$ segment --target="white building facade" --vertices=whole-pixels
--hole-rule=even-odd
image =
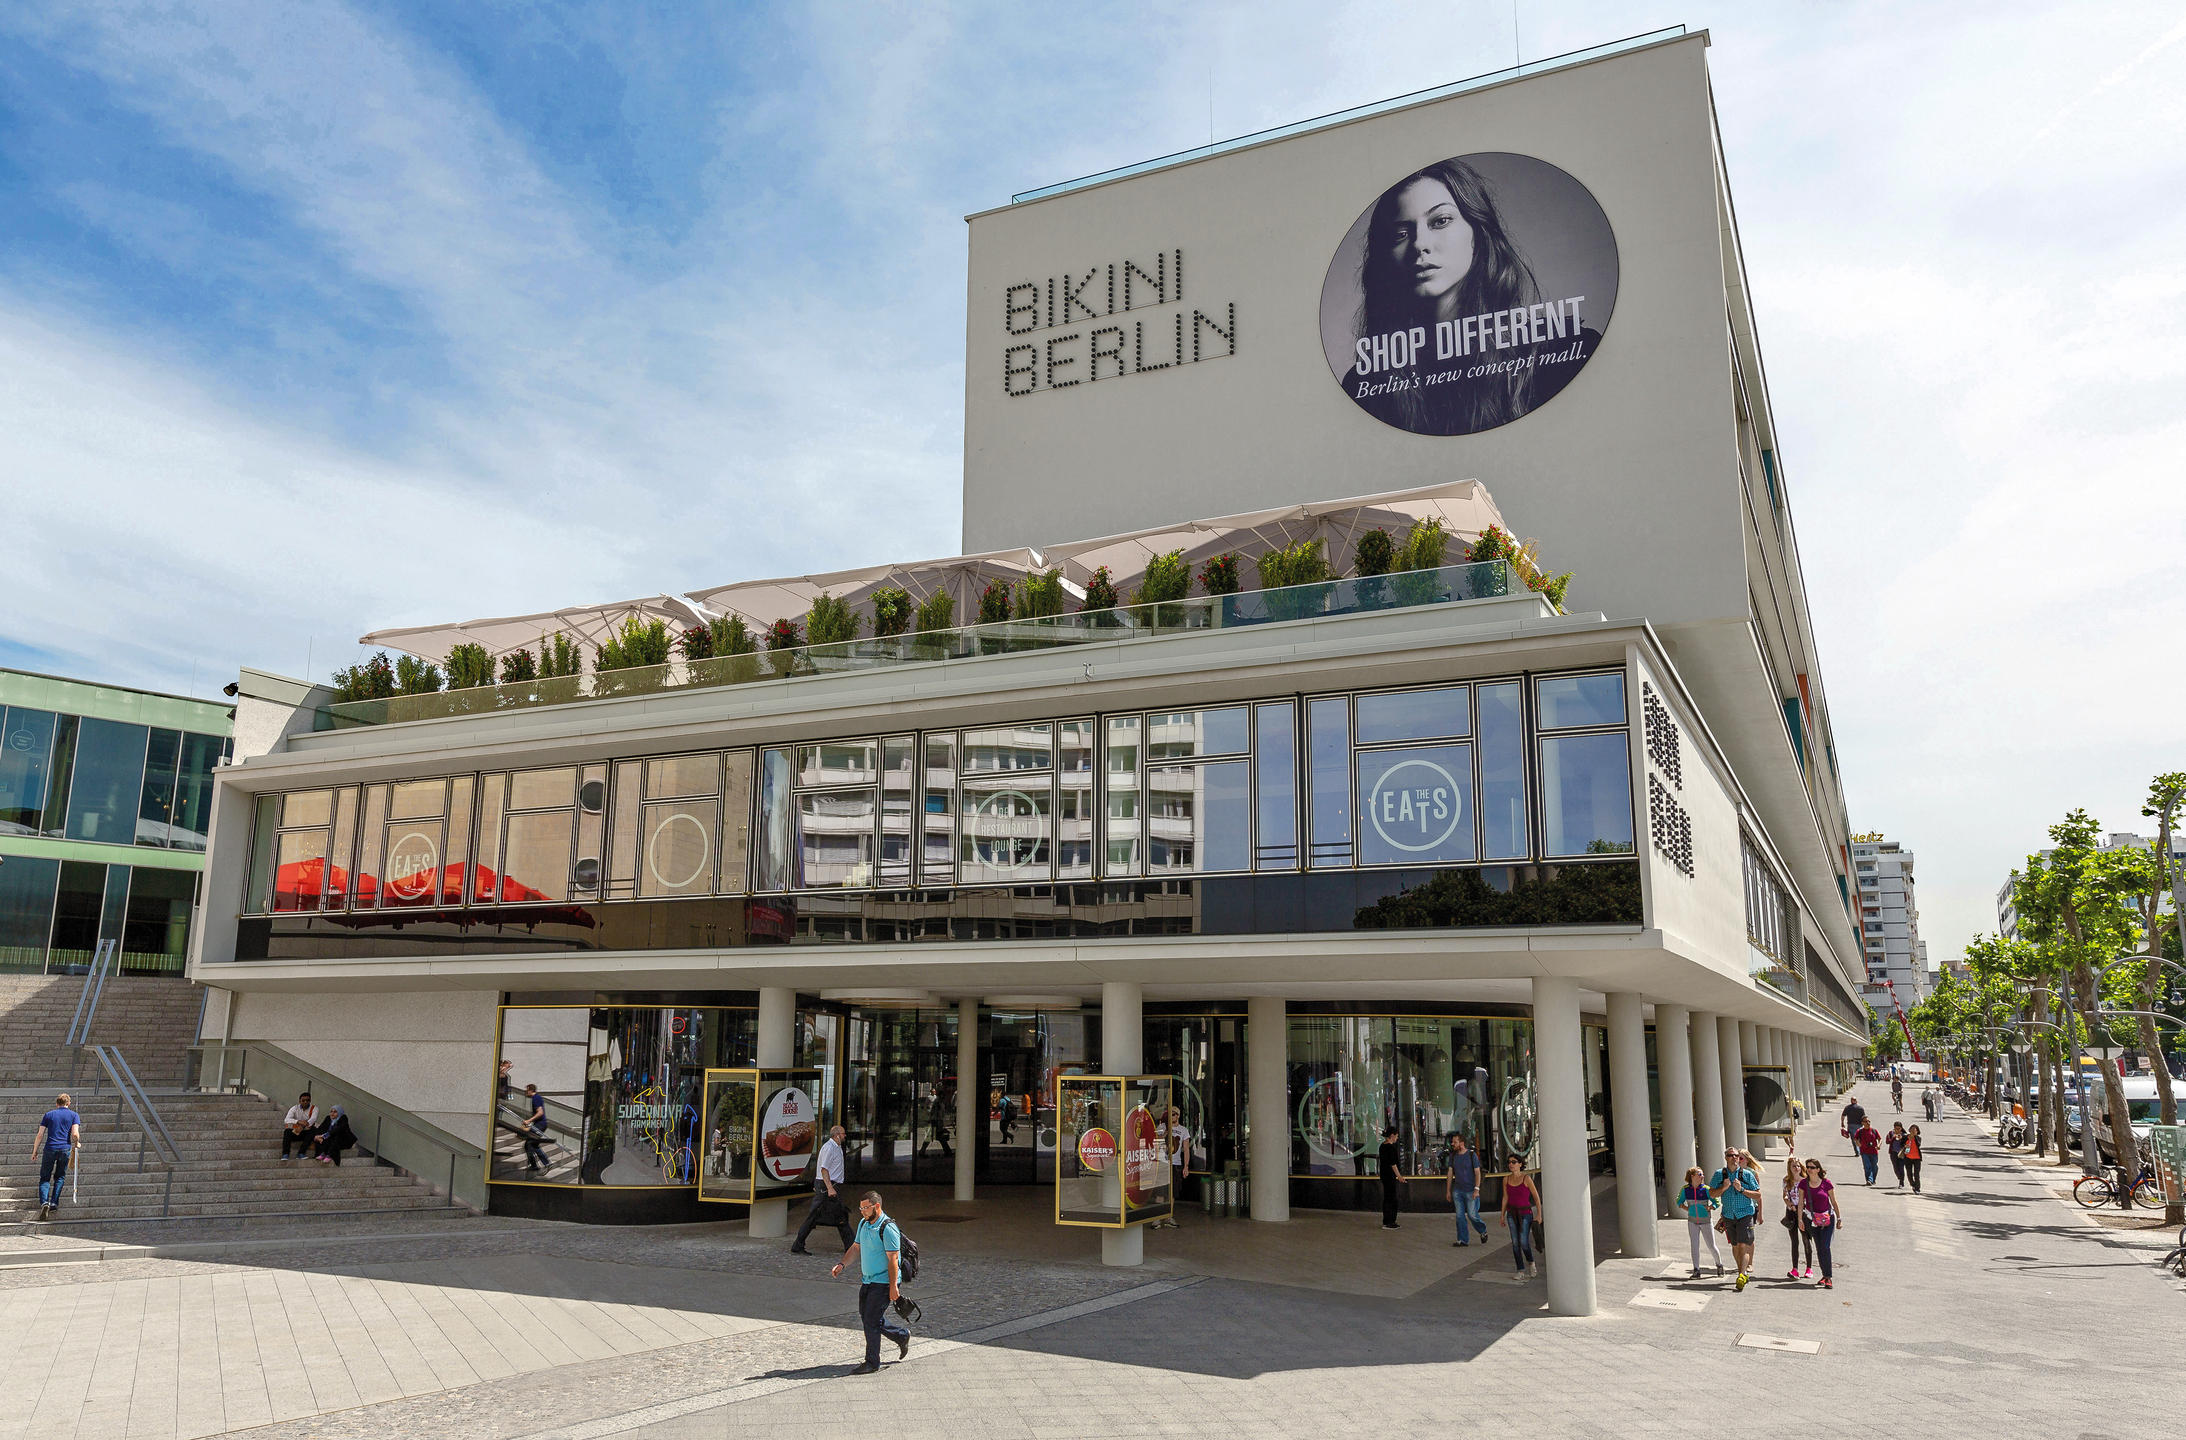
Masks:
[[[1855,837],[1852,846],[1865,968],[1862,998],[1879,1016],[1888,1018],[1897,1006],[1908,1010],[1933,990],[1925,943],[1920,936],[1913,852],[1876,834]]]
[[[342,706],[221,773],[195,976],[218,990],[208,1033],[301,1056],[482,1147],[493,1210],[578,1219],[692,1219],[724,1136],[699,1107],[707,1068],[805,1065],[822,1114],[849,1127],[853,1183],[1053,1186],[1088,1162],[1061,1084],[1076,1075],[1170,1075],[1195,1172],[1235,1178],[1255,1221],[1374,1202],[1375,1143],[1393,1127],[1409,1174],[1436,1176],[1454,1134],[1541,1175],[1554,1309],[1590,1312],[1592,1177],[1614,1172],[1626,1251],[1652,1255],[1665,1174],[1782,1130],[1786,1095],[1817,1104],[1866,1038],[1851,849],[1793,525],[1709,93],[1705,35],[1677,35],[1179,161],[1035,193],[970,219],[964,556],[406,633],[401,643],[438,661],[458,642],[509,650],[547,627],[601,635],[628,617],[766,624],[823,591],[854,608],[866,639]],[[897,603],[954,595],[959,621],[1000,585],[1019,602],[1007,621],[887,634]],[[1129,600],[1168,555],[1193,567],[1191,595],[1077,614],[1108,580]],[[548,1095],[553,1143],[527,1155],[500,1076]],[[1491,531],[1540,536],[1546,568],[1576,571],[1564,596],[1535,558],[1503,559]],[[1415,568],[1377,572],[1372,531],[1406,543]],[[1131,1264],[1145,1241],[1130,1229],[1104,1236],[1104,1256]],[[755,1233],[781,1233],[781,1202],[753,1206]]]

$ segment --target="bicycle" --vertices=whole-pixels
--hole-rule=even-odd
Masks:
[[[2097,1175],[2084,1176],[2073,1184],[2072,1196],[2083,1208],[2096,1209],[2116,1203],[2124,1182],[2123,1168],[2114,1164],[2104,1164]],[[2151,1166],[2144,1165],[2131,1186],[2129,1197],[2131,1204],[2147,1208],[2159,1208],[2164,1202]]]
[[[2186,1227],[2182,1227],[2179,1236],[2179,1243],[2158,1262],[2161,1268],[2167,1269],[2180,1278],[2186,1279]]]

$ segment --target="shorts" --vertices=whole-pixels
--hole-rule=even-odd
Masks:
[[[1739,1246],[1752,1246],[1755,1242],[1755,1219],[1751,1216],[1735,1217],[1726,1217],[1725,1222],[1727,1239],[1731,1244]]]

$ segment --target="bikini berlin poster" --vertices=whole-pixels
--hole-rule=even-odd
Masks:
[[[1579,374],[1601,344],[1615,306],[1619,277],[1618,249],[1607,216],[1583,183],[1540,158],[1502,152],[1479,152],[1436,161],[1397,179],[1358,216],[1330,261],[1319,306],[1320,333],[1330,369],[1350,399],[1375,419],[1417,435],[1472,435],[1516,421],[1551,401]]]

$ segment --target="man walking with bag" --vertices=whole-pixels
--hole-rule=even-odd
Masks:
[[[830,1224],[836,1228],[846,1250],[855,1243],[855,1233],[840,1191],[844,1178],[844,1152],[842,1143],[846,1136],[846,1129],[839,1124],[833,1127],[815,1162],[814,1191],[806,1216],[792,1244],[791,1254],[810,1254],[805,1241],[817,1224]]]
[[[863,1375],[880,1371],[880,1341],[884,1334],[897,1343],[899,1360],[906,1357],[911,1338],[909,1330],[890,1316],[890,1305],[900,1299],[900,1270],[901,1232],[893,1219],[884,1213],[878,1192],[867,1192],[858,1203],[862,1220],[842,1260],[836,1263],[830,1273],[838,1277],[855,1253],[860,1265],[859,1307],[866,1343],[864,1362],[852,1373]]]
[[[55,1107],[43,1115],[34,1143],[34,1158],[39,1162],[39,1221],[46,1221],[58,1209],[66,1176],[76,1148],[80,1143],[80,1116],[73,1110],[70,1095],[64,1092],[56,1096]]]

